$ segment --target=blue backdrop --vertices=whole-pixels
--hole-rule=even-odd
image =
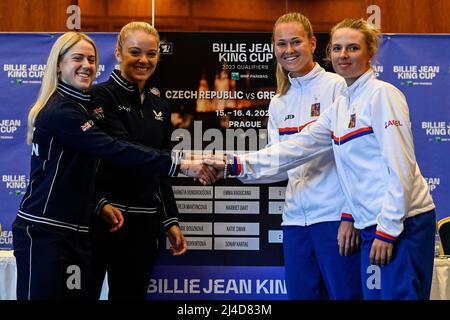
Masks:
[[[405,94],[409,104],[417,158],[421,169],[428,182],[437,207],[437,217],[440,219],[450,215],[449,183],[450,177],[450,63],[450,35],[385,35],[374,66],[380,78],[393,84]],[[0,249],[12,249],[12,238],[11,225],[28,182],[31,149],[25,142],[28,109],[36,99],[48,53],[57,36],[53,34],[9,34],[0,34],[0,155],[0,223],[3,229],[0,239]],[[232,257],[233,263],[229,265],[227,256],[214,252],[193,253],[194,258],[172,259],[164,252],[149,285],[149,298],[156,299],[212,299],[286,299],[280,244],[275,247],[265,246],[261,244],[253,255],[241,254]],[[168,74],[177,76],[164,81],[161,91],[181,87],[180,81],[188,82],[192,73],[180,73],[179,65],[186,64],[190,54],[195,55],[202,51],[212,55],[210,46],[203,48],[196,44],[193,53],[185,52],[185,60],[181,61],[174,55],[164,55],[159,67],[157,80]],[[100,56],[100,65],[97,81],[105,81],[115,66],[113,54],[117,34],[90,34],[98,45]],[[185,33],[165,33],[161,35],[171,45],[164,50],[172,50],[172,46],[192,46],[193,39],[208,39],[205,43],[226,37],[232,42],[243,42],[243,34]],[[244,39],[253,39],[270,44],[270,34],[246,34]],[[264,227],[264,220],[275,219],[269,214],[255,216],[257,221]],[[267,211],[267,192],[261,191],[261,208]],[[176,107],[183,108],[179,101],[167,99]],[[200,73],[209,66],[198,65],[197,69]],[[265,80],[274,87],[275,78]],[[264,254],[275,258],[276,262],[264,258]],[[273,58],[266,65],[273,69]],[[177,264],[183,264],[185,268],[173,267]],[[191,81],[198,85],[198,77]],[[268,241],[265,234],[260,241]],[[282,221],[278,215],[275,223]],[[273,70],[268,70],[267,74],[273,74]]]

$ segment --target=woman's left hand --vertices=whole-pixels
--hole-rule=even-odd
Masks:
[[[379,265],[383,266],[391,262],[393,254],[393,244],[379,239],[375,238],[372,244],[371,250],[370,253],[370,263],[372,264]]]
[[[359,248],[360,242],[360,231],[353,226],[353,222],[347,221],[341,221],[339,226],[337,238],[338,242],[339,250],[339,254],[342,256],[348,256],[355,252]]]
[[[169,240],[171,244],[170,250],[171,250],[173,256],[179,256],[184,254],[187,250],[187,243],[181,230],[178,225],[172,225],[167,231],[167,235]]]
[[[102,207],[101,214],[103,219],[111,226],[110,231],[111,232],[115,232],[119,230],[123,225],[124,221],[123,215],[119,209],[109,204],[107,204]]]

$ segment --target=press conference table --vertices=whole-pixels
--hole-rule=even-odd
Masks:
[[[0,300],[16,300],[16,290],[15,285],[16,287],[17,276],[15,258],[12,251],[8,251],[0,250]]]
[[[432,283],[431,298],[433,300],[450,300],[450,256],[442,256],[434,259],[434,267]]]
[[[0,250],[0,300],[16,300],[16,284],[17,276],[15,260],[13,255],[13,251],[8,251]],[[434,263],[434,267],[432,283],[432,288],[430,298],[432,300],[450,300],[450,256],[435,257]],[[105,299],[107,295],[106,285],[104,283],[101,299]]]

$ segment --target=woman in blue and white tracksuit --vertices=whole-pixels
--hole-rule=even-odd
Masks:
[[[231,175],[245,177],[264,178],[279,174],[333,150],[340,182],[350,208],[350,212],[357,228],[362,230],[361,275],[364,299],[428,299],[431,289],[434,249],[435,219],[434,204],[427,185],[416,162],[408,107],[404,95],[391,84],[377,80],[369,63],[378,48],[378,32],[363,20],[347,19],[337,24],[332,30],[328,52],[336,72],[345,78],[347,86],[343,94],[314,122],[293,138],[260,151],[242,156],[229,156],[227,167]]]
[[[285,272],[287,291],[289,299],[303,300],[334,299],[362,299],[361,283],[359,276],[360,254],[358,246],[359,234],[348,217],[350,212],[345,203],[345,198],[339,183],[332,151],[330,150],[319,158],[273,177],[262,180],[254,180],[249,176],[240,179],[244,182],[263,182],[267,183],[288,180],[282,223]],[[293,138],[307,126],[317,120],[320,114],[328,108],[345,87],[345,82],[343,78],[333,73],[327,72],[312,59],[316,44],[311,24],[307,18],[299,13],[289,13],[280,17],[274,25],[273,38],[274,50],[277,61],[277,94],[270,102],[268,128],[270,145]]]

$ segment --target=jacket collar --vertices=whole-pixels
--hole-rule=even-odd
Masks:
[[[314,67],[310,72],[303,76],[299,77],[292,77],[290,72],[288,75],[288,78],[292,87],[297,88],[307,85],[310,81],[317,77],[320,73],[324,71],[324,69],[316,62]]]
[[[74,100],[81,103],[85,103],[91,101],[91,95],[87,93],[88,92],[84,90],[80,90],[72,86],[61,81],[58,81],[57,89],[57,92]]]
[[[110,80],[124,90],[130,92],[140,92],[136,83],[131,83],[121,76],[120,72],[121,71],[116,69],[111,73]],[[144,87],[144,92],[148,92],[149,90],[149,86],[147,81]]]
[[[344,94],[347,96],[353,96],[359,92],[365,85],[367,82],[371,80],[376,78],[374,72],[372,68],[369,68],[366,72],[359,77],[354,83],[349,86],[344,90]]]

